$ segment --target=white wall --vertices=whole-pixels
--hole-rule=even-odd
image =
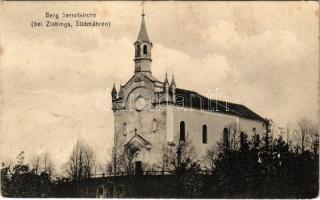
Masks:
[[[224,114],[220,112],[216,112],[208,111],[193,109],[188,109],[179,107],[175,107],[173,112],[174,112],[173,126],[173,133],[175,138],[179,137],[180,127],[180,122],[183,121],[185,122],[185,128],[187,137],[189,137],[197,153],[197,157],[200,161],[202,155],[206,152],[207,148],[216,144],[218,140],[222,139],[223,130],[226,125],[232,122],[239,123],[241,130],[246,132],[250,136],[252,133],[252,129],[254,126],[257,130],[257,133],[262,134],[264,129],[263,127],[263,123],[258,121],[241,118],[237,116]],[[202,144],[202,128],[203,124],[207,124],[207,144]]]

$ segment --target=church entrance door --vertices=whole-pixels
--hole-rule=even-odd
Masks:
[[[135,174],[137,175],[141,175],[143,174],[142,163],[142,156],[140,151],[136,151],[134,155],[134,157],[133,162],[134,160]]]
[[[142,164],[142,162],[140,161],[136,161],[135,164],[135,174],[138,175],[143,175]]]

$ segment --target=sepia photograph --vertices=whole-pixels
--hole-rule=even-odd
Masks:
[[[0,1],[0,129],[1,197],[6,198],[167,198],[184,199],[188,198],[205,199],[306,199],[317,198],[319,193],[320,68],[319,59],[319,2],[314,1],[79,1]]]

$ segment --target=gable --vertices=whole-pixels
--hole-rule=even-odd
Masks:
[[[151,143],[145,139],[141,136],[137,134],[133,136],[125,145],[126,148],[130,147],[132,148],[136,148],[140,149],[145,148],[149,150],[151,149]]]

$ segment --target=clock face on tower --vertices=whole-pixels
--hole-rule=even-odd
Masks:
[[[137,87],[139,88],[134,88],[128,95],[126,103],[126,108],[131,111],[142,111],[148,109],[150,109],[152,105],[152,97],[149,92],[147,88],[143,87]]]
[[[135,102],[135,107],[137,111],[141,111],[147,108],[148,106],[148,102],[142,97],[138,97]]]

